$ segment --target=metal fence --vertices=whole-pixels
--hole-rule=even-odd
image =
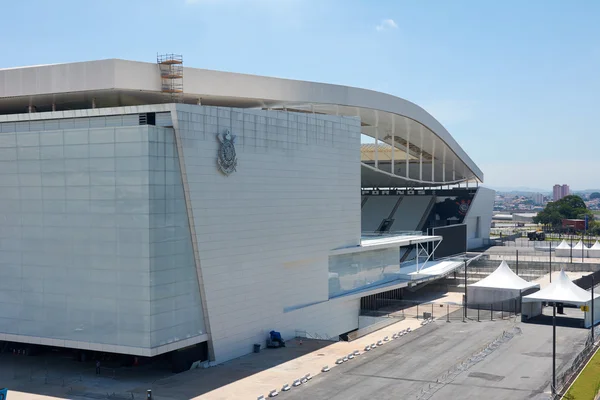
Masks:
[[[562,398],[570,386],[574,381],[581,370],[583,368],[599,347],[598,336],[600,333],[600,326],[594,327],[594,335],[592,339],[592,331],[590,330],[584,347],[579,354],[578,354],[569,368],[557,375],[556,380],[556,386],[553,391],[554,394],[552,398],[554,400],[558,400]]]
[[[600,240],[600,237],[592,235],[574,235],[555,233],[545,233],[546,239],[543,241],[528,240],[527,232],[517,232],[515,233],[494,238],[496,245],[506,246],[531,247],[550,247],[551,244],[553,249],[563,240],[575,244],[581,239],[588,247],[594,244],[596,240]]]
[[[432,301],[428,302],[407,300],[387,299],[376,299],[375,306],[370,309],[365,309],[361,310],[361,315],[385,318],[411,318],[419,320],[426,320],[431,318],[449,321],[465,321],[469,320],[474,321],[483,321],[490,320],[505,319],[513,317],[520,313],[520,302],[519,298],[515,298],[499,302],[486,304],[469,304],[465,308],[464,304],[449,302],[438,302]]]

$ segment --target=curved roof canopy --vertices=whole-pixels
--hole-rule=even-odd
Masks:
[[[375,144],[370,160],[363,160],[363,187],[408,186],[439,186],[473,180],[483,182],[483,173],[443,126],[425,110],[404,99],[374,91],[344,86],[183,67],[183,101],[187,103],[244,108],[259,108],[335,115],[361,118],[362,135],[370,137]],[[35,106],[36,112],[90,108],[93,102],[97,108],[172,102],[170,95],[162,92],[160,71],[157,64],[111,59],[88,62],[0,69],[0,114],[23,113]],[[386,146],[398,149],[386,156]],[[381,159],[378,148],[384,144]]]

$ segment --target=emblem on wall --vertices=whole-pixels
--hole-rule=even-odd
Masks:
[[[220,142],[220,146],[218,150],[217,164],[219,168],[225,175],[229,175],[235,171],[236,171],[237,161],[236,153],[234,144],[236,136],[231,134],[229,130],[227,130],[221,134],[217,134],[217,138]]]
[[[468,211],[471,201],[469,200],[464,200],[464,199],[459,202],[455,203],[458,205],[458,210],[459,214],[465,216]]]

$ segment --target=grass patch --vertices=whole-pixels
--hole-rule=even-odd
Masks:
[[[596,352],[596,353],[571,387],[564,398],[572,400],[593,400],[595,396],[600,388],[600,352]]]

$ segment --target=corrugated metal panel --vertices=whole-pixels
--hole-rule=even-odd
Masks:
[[[106,119],[106,127],[114,127],[123,126],[122,116],[120,115],[116,115],[118,116],[111,115],[113,116],[107,116]]]
[[[123,115],[123,117],[122,122],[123,126],[134,126],[139,125],[139,114],[126,114],[128,115]]]
[[[169,127],[173,126],[173,124],[171,118],[171,113],[169,112],[158,112],[160,113],[156,113],[156,126],[160,126]]]
[[[93,128],[98,127],[105,127],[106,125],[106,118],[103,116],[99,117],[93,117],[89,118],[89,127]]]

